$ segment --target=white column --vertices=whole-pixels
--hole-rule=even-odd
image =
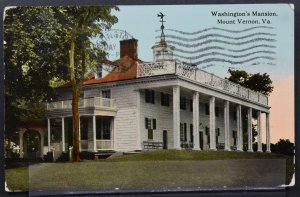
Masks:
[[[115,145],[113,144],[115,144],[114,133],[114,116],[111,121],[111,133],[112,147],[110,148],[114,149]]]
[[[237,151],[243,151],[243,135],[242,120],[241,105],[237,105],[236,115],[237,119]]]
[[[210,150],[216,150],[215,128],[215,97],[211,97],[209,101],[209,121],[210,129],[209,127],[210,133]]]
[[[51,150],[50,145],[50,138],[51,140],[50,131],[50,120],[48,117],[47,121],[48,131],[48,152],[52,151]]]
[[[96,117],[97,116],[93,115],[93,146],[94,152],[97,152],[96,137]]]
[[[62,150],[64,153],[65,149],[65,130],[64,117],[62,117]]]
[[[229,151],[230,151],[230,139],[229,124],[229,101],[224,101],[224,125],[225,137],[224,135],[225,140],[225,144],[223,145],[225,145],[224,150]]]
[[[261,111],[257,111],[257,130],[258,134],[257,141],[257,148],[258,146],[257,152],[262,152],[262,143],[261,128]]]
[[[247,124],[248,128],[248,152],[253,152],[252,139],[252,108],[248,108],[248,117],[247,115],[248,122],[248,126]]]
[[[136,132],[137,142],[137,148],[135,149],[139,150],[142,150],[141,132],[140,127],[140,121],[141,123],[140,116],[140,92],[141,91],[137,90],[136,95],[137,104],[136,109],[136,116],[137,128],[136,126],[137,130]]]
[[[193,150],[200,150],[199,139],[199,92],[194,92],[193,97]]]
[[[266,145],[267,147],[266,152],[270,152],[269,153],[271,152],[270,145],[270,114],[268,113],[266,113]]]
[[[173,89],[173,125],[174,149],[181,149],[180,142],[180,87],[178,86],[174,86]]]

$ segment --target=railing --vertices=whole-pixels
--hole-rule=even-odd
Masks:
[[[97,150],[113,150],[113,141],[111,140],[96,140],[96,146]]]
[[[93,97],[91,98],[79,99],[78,105],[83,108],[86,107],[98,107],[114,109],[116,108],[115,101],[114,99],[111,99],[99,97]],[[61,101],[57,101],[49,103],[47,103],[47,108],[48,110],[61,109],[71,109],[72,107],[72,100],[65,100]]]
[[[88,150],[88,140],[80,140],[80,145],[81,151],[83,151]]]
[[[170,61],[161,62],[147,63],[138,64],[137,73],[137,78],[144,77],[162,75],[169,74],[173,74],[181,76],[191,80],[193,80],[206,85],[215,89],[221,90],[233,95],[241,97],[249,100],[255,102],[265,105],[268,105],[268,97],[266,96],[246,88],[232,82],[226,79],[224,79],[215,75],[189,65],[185,64],[181,62]]]

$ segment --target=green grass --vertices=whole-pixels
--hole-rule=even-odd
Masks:
[[[136,154],[126,155],[108,160],[103,161],[151,161],[180,160],[217,160],[238,159],[285,159],[289,157],[281,155],[275,154],[264,153],[250,152],[239,152],[217,151],[204,151],[182,150],[159,150],[157,151],[149,151],[142,154]]]
[[[20,190],[47,190],[52,189],[64,191],[85,190],[113,190],[118,187],[120,190],[133,189],[166,189],[191,188],[210,188],[214,187],[221,188],[225,185],[229,187],[253,186],[274,186],[275,183],[285,181],[283,170],[287,172],[287,182],[290,182],[293,172],[293,162],[292,158],[281,155],[259,153],[211,151],[189,151],[163,150],[161,151],[150,151],[142,154],[126,155],[111,159],[90,161],[84,161],[77,163],[44,163],[32,165],[28,169],[24,167],[11,169],[6,169],[6,178],[9,189]],[[280,162],[287,164],[286,169],[282,169]],[[30,176],[30,184],[28,181],[28,172]]]
[[[15,168],[5,169],[5,176],[7,184],[9,189],[12,190],[28,191],[29,179],[28,167],[19,167]]]

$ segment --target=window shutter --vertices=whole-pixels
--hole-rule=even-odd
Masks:
[[[190,140],[193,144],[193,124],[190,124],[190,139],[192,140]]]
[[[147,89],[145,91],[145,102],[148,103],[149,101],[148,96],[149,98],[149,93]]]
[[[148,118],[145,118],[145,128],[148,129]]]
[[[237,136],[237,131],[234,131],[233,129],[233,138],[236,138]]]
[[[153,121],[153,130],[157,129],[156,128],[156,119],[151,120]]]
[[[205,129],[206,135],[210,135],[209,130],[209,128],[207,126]]]
[[[184,123],[184,141],[187,141],[187,123]]]
[[[217,128],[216,131],[216,135],[219,136],[220,136],[220,128]]]

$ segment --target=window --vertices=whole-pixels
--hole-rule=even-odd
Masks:
[[[105,140],[111,139],[111,123],[112,119],[109,117],[100,116],[98,117],[97,115],[96,120],[96,139]]]
[[[187,141],[187,123],[184,123],[184,141]]]
[[[102,65],[100,64],[99,63],[96,67],[96,78],[99,78],[97,79],[102,78]]]
[[[145,128],[147,129],[151,129],[155,130],[156,128],[156,119],[145,118]]]
[[[152,129],[148,129],[148,140],[153,140],[153,130]]]
[[[180,97],[180,109],[181,109],[185,110],[186,108],[186,98],[184,97]]]
[[[218,127],[215,132],[216,132],[216,144],[218,144],[218,136],[220,136],[220,129]]]
[[[192,113],[193,109],[193,100],[190,100],[190,110]]]
[[[86,117],[81,117],[80,120],[80,139],[83,140],[88,140],[88,118]]]
[[[145,101],[146,103],[150,103],[154,104],[155,102],[155,95],[154,90],[150,90],[146,89],[145,92]]]
[[[180,141],[187,141],[187,123],[180,123]]]
[[[193,124],[190,124],[190,140],[193,144]]]
[[[111,91],[109,90],[102,90],[102,97],[105,98],[111,98]]]
[[[169,94],[161,93],[161,105],[164,106],[170,106],[169,99],[170,98]]]
[[[84,93],[82,91],[80,94],[80,99],[83,99],[84,97]]]
[[[182,123],[180,123],[180,141],[184,141],[184,124]]]
[[[206,115],[209,115],[209,104],[205,104],[205,109]]]

